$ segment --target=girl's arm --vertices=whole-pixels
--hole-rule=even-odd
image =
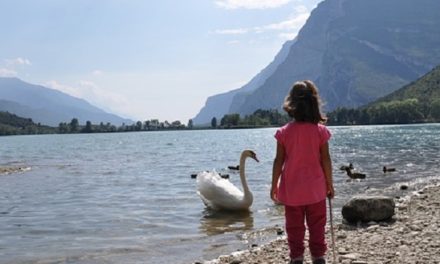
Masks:
[[[272,180],[271,190],[270,194],[273,201],[278,203],[279,202],[277,196],[278,186],[278,182],[281,175],[285,157],[285,151],[284,147],[281,143],[277,142],[277,145],[276,156],[273,163]]]
[[[329,147],[328,142],[327,142],[320,147],[321,161],[321,165],[323,169],[326,178],[327,192],[327,196],[332,199],[335,196],[333,184],[332,169],[332,163],[329,151]]]

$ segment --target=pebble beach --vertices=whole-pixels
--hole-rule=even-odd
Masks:
[[[392,220],[388,222],[379,222],[359,223],[355,225],[350,225],[343,223],[335,223],[334,227],[335,241],[335,249],[332,248],[330,228],[328,223],[326,236],[328,245],[327,263],[358,264],[440,264],[440,185],[436,184],[413,192],[404,197],[395,197],[395,214]],[[276,264],[289,262],[287,241],[284,235],[267,244],[254,247],[248,250],[233,253],[229,255],[224,255],[214,260],[202,262],[204,264],[256,264],[271,263]],[[312,263],[308,251],[306,250],[304,263]],[[336,251],[336,262],[333,261],[332,251]]]

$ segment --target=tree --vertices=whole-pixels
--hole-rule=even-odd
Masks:
[[[216,117],[213,117],[211,121],[211,126],[212,128],[216,128],[217,126],[217,121]]]
[[[430,114],[431,118],[432,118],[436,121],[440,121],[440,99],[436,99],[432,101],[431,105]]]
[[[144,122],[144,129],[146,130],[150,130],[150,120],[149,122],[148,120]]]
[[[189,119],[187,127],[190,129],[194,128],[193,127],[193,120],[191,119]]]
[[[142,129],[142,122],[141,121],[137,121],[135,127],[135,131],[141,131]]]
[[[93,132],[92,125],[91,121],[86,121],[86,125],[83,130],[82,132],[87,133],[91,133]]]
[[[73,134],[74,133],[78,132],[79,126],[79,122],[77,118],[73,118],[70,123],[69,126],[70,126],[70,130]]]
[[[173,121],[170,125],[171,128],[175,129],[177,128],[181,128],[185,126],[183,125],[182,124],[179,120],[175,120],[177,121]]]
[[[108,132],[108,127],[106,125],[105,126],[103,122],[100,122],[99,128],[99,132]]]
[[[60,133],[68,133],[69,131],[69,126],[66,124],[68,123],[62,122],[60,124],[59,122],[58,131]]]
[[[238,125],[240,120],[240,115],[238,114],[226,114],[228,115],[224,115],[224,116],[221,120],[221,126],[229,127],[233,127]]]

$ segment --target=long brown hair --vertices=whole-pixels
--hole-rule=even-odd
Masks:
[[[317,87],[312,81],[308,80],[300,81],[294,83],[289,93],[286,97],[283,105],[283,109],[287,112],[289,116],[300,122],[308,122],[316,124],[326,122],[326,117],[322,114],[320,109],[321,103]]]

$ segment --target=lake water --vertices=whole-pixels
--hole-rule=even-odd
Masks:
[[[215,258],[220,255],[261,243],[276,236],[274,226],[283,226],[283,208],[273,205],[269,197],[272,163],[275,152],[274,128],[266,129],[153,132],[98,134],[17,136],[0,138],[0,165],[30,167],[30,171],[0,176],[0,263],[187,263]],[[333,136],[330,144],[337,196],[334,202],[336,216],[340,219],[340,206],[355,194],[387,188],[400,195],[399,183],[421,184],[438,179],[440,156],[440,124],[424,125],[330,127]],[[254,195],[254,203],[249,214],[235,214],[215,213],[205,209],[196,192],[195,181],[190,175],[199,171],[216,169],[230,175],[230,180],[239,185],[239,174],[226,170],[227,166],[238,164],[239,155],[243,149],[254,149],[261,163],[248,160],[246,167],[248,182]],[[364,181],[347,181],[348,177],[338,167],[352,161],[356,169],[368,174]],[[396,168],[397,172],[384,174],[381,168],[385,165]]]

